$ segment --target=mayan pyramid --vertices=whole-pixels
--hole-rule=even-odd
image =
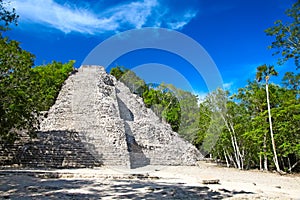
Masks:
[[[192,165],[203,157],[200,152],[192,145],[179,137],[177,133],[173,132],[168,124],[161,122],[159,118],[153,113],[151,109],[146,108],[141,98],[134,94],[122,83],[118,81],[112,76],[106,73],[104,68],[99,66],[83,66],[78,69],[78,72],[71,75],[66,81],[61,90],[55,103],[48,112],[46,117],[41,124],[41,132],[46,133],[54,132],[65,133],[63,132],[77,133],[78,140],[84,145],[84,149],[90,152],[91,156],[105,165],[123,165],[131,168],[135,168],[148,165]],[[70,152],[75,150],[69,149]]]

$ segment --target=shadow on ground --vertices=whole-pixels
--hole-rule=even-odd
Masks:
[[[249,192],[241,191],[231,191],[224,189],[213,191],[208,187],[204,186],[187,186],[182,183],[173,183],[161,182],[158,180],[144,180],[134,179],[130,180],[126,179],[120,179],[114,180],[105,178],[95,179],[44,179],[38,178],[31,174],[6,173],[0,172],[0,199],[103,199],[167,199],[222,199],[227,197],[231,197],[237,194],[249,194]]]

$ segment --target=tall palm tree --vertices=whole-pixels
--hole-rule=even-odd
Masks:
[[[274,66],[268,66],[265,64],[258,67],[257,68],[256,78],[258,82],[262,81],[264,79],[266,83],[266,91],[267,103],[269,120],[270,132],[272,144],[273,151],[274,157],[274,163],[278,172],[281,172],[278,161],[277,153],[276,152],[276,148],[273,131],[272,124],[271,114],[270,107],[269,94],[268,85],[270,77],[271,76],[277,76],[278,74],[276,70],[275,71]]]

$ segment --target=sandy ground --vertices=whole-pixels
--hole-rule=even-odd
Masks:
[[[4,169],[0,170],[0,199],[300,199],[300,175],[286,175],[282,176],[275,173],[255,171],[244,171],[228,168],[224,168],[208,163],[202,162],[197,166],[190,167],[184,166],[148,166],[141,168],[129,170],[122,167],[103,167],[95,169],[75,169],[53,170],[46,170]],[[219,180],[219,184],[203,184],[203,180]]]

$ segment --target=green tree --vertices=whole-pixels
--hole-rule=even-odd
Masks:
[[[280,157],[280,163],[283,169],[290,172],[294,169],[298,170],[296,167],[300,162],[300,114],[299,83],[299,74],[295,74],[291,72],[287,72],[283,78],[283,87],[279,87],[277,90],[277,97],[278,101],[277,105],[272,108],[273,117],[275,122],[274,125],[274,129],[281,134],[277,134],[275,139],[278,143],[277,148],[278,154]]]
[[[8,30],[11,23],[15,23],[16,24],[18,16],[16,14],[14,9],[11,11],[7,10],[4,1],[0,0],[0,77],[0,139],[2,143],[11,142],[15,141],[20,131],[29,133],[29,135],[34,135],[34,131],[36,128],[38,114],[32,98],[31,87],[31,67],[33,64],[34,56],[30,53],[21,49],[17,41],[11,40],[2,36],[2,32]]]
[[[169,123],[171,126],[173,131],[178,132],[179,128],[180,128],[181,118],[181,109],[180,104],[176,96],[172,91],[164,90],[163,89],[162,95],[160,100],[160,104],[161,104],[163,108],[162,115],[163,119],[165,119],[167,123]]]
[[[142,96],[142,95],[145,91],[147,88],[145,82],[132,71],[128,69],[127,69],[123,66],[116,66],[110,70],[110,74],[112,75],[118,80],[122,82],[129,88],[131,92],[140,96],[141,98]]]
[[[177,132],[181,135],[180,136],[192,143],[195,143],[197,136],[199,128],[198,124],[199,120],[199,111],[198,100],[197,96],[188,91],[185,91],[181,89],[175,87],[174,85],[170,84],[160,84],[162,85],[166,88],[168,88],[174,94],[178,101],[180,106],[180,126]]]
[[[266,93],[264,85],[260,84],[257,82],[249,82],[247,86],[239,89],[239,91],[235,96],[240,105],[247,111],[238,113],[246,119],[245,123],[240,123],[245,129],[242,140],[244,140],[243,145],[246,147],[245,158],[246,165],[253,167],[257,167],[256,163],[259,163],[260,169],[268,170],[269,165],[268,160],[273,161],[274,156],[269,128],[269,118],[266,97]],[[270,97],[270,105],[272,116],[272,124],[274,132],[279,134],[274,134],[274,139],[276,142],[276,150],[280,167],[286,171],[297,170],[296,166],[299,164],[299,140],[300,134],[298,117],[299,119],[299,100],[296,93],[292,88],[294,86],[282,87],[278,85],[270,84],[268,86]]]
[[[283,85],[288,89],[290,89],[297,93],[298,91],[299,93],[300,87],[300,73],[296,74],[293,72],[286,72],[282,80]]]
[[[159,85],[151,84],[150,83],[148,87],[152,87],[153,88],[148,88],[143,94],[143,99],[146,105],[152,109],[158,117],[162,120],[164,120],[171,125],[173,131],[179,132],[178,131],[180,127],[181,119],[181,109],[179,101],[174,91],[167,86],[169,85],[163,84],[163,83]]]
[[[266,85],[266,95],[268,111],[269,123],[270,133],[271,137],[272,145],[274,156],[274,161],[276,168],[276,169],[279,173],[281,171],[279,166],[278,159],[276,151],[276,147],[274,138],[272,122],[271,111],[270,106],[269,91],[268,87],[270,76],[275,75],[273,76],[277,76],[279,74],[275,71],[274,66],[272,66],[262,65],[257,68],[256,78],[258,82],[263,81],[261,80],[265,79]]]
[[[278,88],[278,97],[280,100],[280,104],[272,108],[272,110],[274,121],[274,129],[281,134],[275,134],[275,139],[277,143],[277,150],[281,163],[280,163],[284,170],[291,172],[300,162],[300,106],[299,99],[295,95],[294,91],[283,88]]]
[[[146,85],[145,82],[132,71],[130,70],[126,70],[122,75],[119,80],[125,84],[130,90],[131,92],[140,96],[144,93]]]
[[[195,136],[191,142],[199,149],[200,149],[206,136],[208,130],[211,123],[212,117],[212,113],[207,104],[205,103],[207,102],[201,102],[199,106],[198,122],[197,131],[197,132]],[[211,145],[209,145],[205,147],[203,146],[202,150],[206,152],[206,153],[211,151],[211,147],[207,147]]]
[[[144,104],[145,102],[146,107],[151,108],[160,119],[165,121],[171,125],[173,131],[178,131],[180,126],[181,110],[179,102],[174,92],[170,89],[164,84],[162,84],[156,87],[151,88],[151,84],[146,86],[145,82],[132,71],[125,68],[117,66],[117,67],[111,69],[110,73],[117,79],[122,82],[129,88],[131,92],[138,95],[143,98]]]
[[[64,82],[68,77],[73,70],[75,61],[72,60],[67,63],[63,64],[59,62],[54,61],[49,64],[32,68],[32,83],[34,83],[32,87],[32,91],[35,95],[34,100],[37,106],[38,111],[45,111],[49,110],[52,105],[54,104],[60,90]]]
[[[276,21],[274,26],[265,30],[266,34],[269,36],[273,36],[275,37],[275,41],[273,41],[269,48],[274,49],[277,51],[273,54],[279,54],[281,53],[282,58],[279,58],[279,64],[281,64],[290,59],[294,59],[296,67],[299,68],[300,66],[300,10],[300,1],[298,0],[292,7],[286,11],[286,15],[292,19],[293,20],[289,23],[284,24],[281,20]]]
[[[63,64],[55,62],[46,66],[33,68],[34,62],[34,55],[20,48],[19,42],[3,37],[0,32],[0,116],[0,143],[4,144],[8,142],[13,143],[21,133],[26,133],[30,136],[34,136],[39,124],[38,118],[40,113],[39,111],[48,110],[53,103],[63,83],[73,69],[74,62],[72,61],[67,64]],[[9,24],[14,23],[16,24],[18,16],[16,14],[14,9],[11,11],[6,10],[5,3],[1,0],[0,1],[0,31],[7,31],[9,28]]]
[[[129,70],[122,66],[117,66],[115,67],[110,70],[110,74],[112,75],[118,80]]]
[[[9,25],[12,24],[17,24],[17,20],[19,16],[15,13],[15,9],[13,8],[11,11],[7,10],[5,4],[9,4],[8,3],[3,1],[4,0],[0,0],[0,31],[5,31],[9,30]]]
[[[267,103],[265,99],[266,93],[265,95],[265,90],[262,85],[257,82],[250,82],[244,87],[239,89],[237,94],[234,95],[234,98],[249,112],[247,112],[251,120],[248,121],[252,127],[250,130],[245,133],[245,136],[248,140],[253,141],[253,147],[255,143],[256,148],[254,149],[258,150],[260,170],[265,169],[263,170],[268,170],[268,149],[267,140],[268,132],[265,127],[266,116],[264,111],[267,110]],[[252,151],[253,153],[256,151]]]
[[[149,88],[147,87],[142,96],[145,104],[147,108],[151,108],[154,104],[155,105],[159,104],[159,95],[160,97],[159,91],[156,90],[152,88]]]
[[[35,104],[33,101],[31,87],[32,86],[31,79],[31,66],[33,66],[33,62],[34,56],[30,53],[21,49],[17,41],[9,40],[6,38],[0,38],[0,92],[1,96],[0,101],[0,140],[12,142],[17,138],[17,133],[22,130],[31,134],[32,136],[36,127],[37,119],[37,112]]]
[[[203,141],[204,148],[209,152],[209,148],[215,147],[211,151],[215,158],[225,158],[228,167],[230,162],[237,168],[244,169],[245,150],[243,146],[243,141],[242,136],[243,130],[241,130],[243,126],[238,126],[240,122],[241,111],[242,107],[232,101],[228,100],[228,92],[221,89],[218,89],[207,95],[204,102],[202,104],[209,109],[209,113],[211,113],[209,126],[207,130],[207,133]],[[207,123],[205,126],[207,127]]]
[[[217,145],[218,143],[222,143],[223,147],[226,148],[229,146],[223,141],[221,142],[222,132],[224,128],[224,123],[222,119],[221,118],[215,103],[215,98],[214,100],[215,93],[211,93],[213,94],[208,94],[204,100],[200,105],[199,108],[199,120],[197,136],[194,143],[200,150],[203,154],[207,155],[208,154],[212,157],[218,158],[222,157],[222,155],[220,156],[221,149],[217,148],[222,146],[221,145]],[[229,147],[230,149],[230,144]]]

